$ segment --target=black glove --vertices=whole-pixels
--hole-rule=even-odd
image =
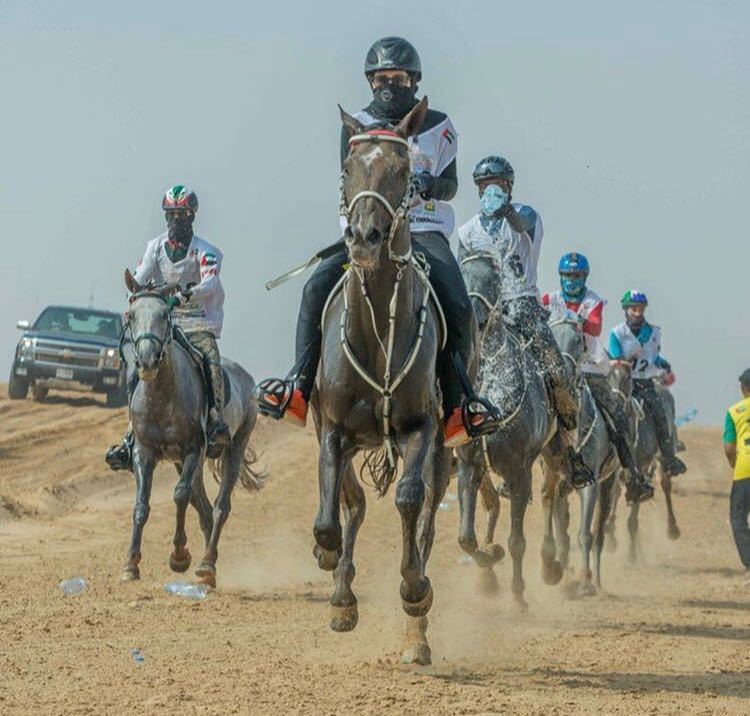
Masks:
[[[414,181],[415,191],[422,199],[427,200],[431,198],[431,191],[433,187],[434,178],[430,173],[425,171],[416,175]]]

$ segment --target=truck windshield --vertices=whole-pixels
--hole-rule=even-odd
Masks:
[[[115,314],[81,309],[72,309],[60,307],[48,307],[40,315],[34,325],[34,330],[52,331],[81,334],[115,339],[119,336],[121,325],[120,317]]]

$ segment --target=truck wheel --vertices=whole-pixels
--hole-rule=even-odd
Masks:
[[[15,364],[12,368],[8,386],[8,395],[11,400],[22,400],[26,398],[29,390],[29,382],[27,378],[22,377],[15,375]]]
[[[127,392],[124,385],[106,394],[106,406],[109,408],[118,408],[126,406],[128,401],[127,398]]]
[[[42,402],[47,397],[48,393],[48,388],[43,387],[34,385],[32,388],[32,395],[34,400],[38,402]]]

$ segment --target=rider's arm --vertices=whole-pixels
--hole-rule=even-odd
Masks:
[[[427,172],[423,172],[423,180],[425,184],[425,188],[420,194],[425,199],[435,199],[443,201],[449,201],[455,197],[458,187],[456,161],[454,158],[438,177]]]
[[[221,285],[219,277],[222,256],[207,252],[202,252],[200,256],[200,274],[201,280],[199,284],[191,287],[190,291],[191,298],[199,300],[204,300],[213,295],[216,291],[221,289]]]
[[[155,272],[156,260],[153,242],[148,243],[146,250],[133,275],[133,277],[137,283],[144,286],[155,280]]]
[[[508,222],[515,231],[519,233],[527,233],[531,240],[534,240],[537,221],[537,214],[531,206],[522,205],[518,211],[509,201],[504,215]]]
[[[583,331],[587,334],[596,337],[600,335],[602,331],[603,313],[603,302],[599,301],[590,311],[583,324]]]
[[[724,451],[730,465],[734,468],[736,460],[736,427],[728,410],[725,416],[724,428],[723,433]]]
[[[609,334],[608,352],[611,359],[616,360],[624,358],[623,350],[621,344],[613,329]]]

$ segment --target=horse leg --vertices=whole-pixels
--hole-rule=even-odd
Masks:
[[[432,604],[433,594],[430,582],[425,573],[425,564],[421,558],[417,536],[417,528],[425,497],[425,483],[432,484],[435,476],[430,474],[430,479],[425,480],[423,475],[432,471],[435,423],[428,417],[421,426],[409,434],[404,453],[404,466],[402,475],[396,486],[395,501],[402,523],[402,557],[400,569],[402,580],[400,587],[402,606],[407,615],[406,638],[401,662],[408,663],[431,664],[431,654],[426,635],[428,613]]]
[[[203,470],[198,474],[194,475],[193,485],[190,497],[190,502],[198,514],[200,527],[204,535],[205,545],[207,547],[210,539],[213,523],[211,504],[206,493],[203,475]]]
[[[521,469],[516,470],[510,474],[509,486],[511,494],[511,532],[509,538],[509,550],[513,563],[512,593],[518,606],[525,610],[529,606],[524,598],[525,584],[522,573],[523,559],[526,547],[526,541],[523,530],[525,514],[528,505],[531,483],[531,471],[529,466],[524,465]]]
[[[345,453],[342,444],[342,438],[336,426],[329,424],[321,427],[319,459],[319,509],[314,523],[313,532],[316,543],[313,552],[321,569],[328,571],[334,571],[338,563],[342,546],[342,533],[340,521],[340,496],[342,482],[351,462],[351,456]]]
[[[596,519],[594,534],[594,568],[595,584],[598,589],[602,589],[601,576],[601,557],[604,545],[606,525],[612,503],[612,495],[613,489],[616,483],[617,474],[616,472],[600,483],[599,488],[599,507]]]
[[[139,563],[141,559],[141,548],[142,532],[149,515],[150,509],[149,503],[151,492],[154,466],[156,462],[154,452],[137,444],[134,448],[133,460],[134,476],[136,483],[136,497],[133,512],[133,525],[131,542],[126,563],[121,577],[124,582],[140,579]]]
[[[627,524],[630,539],[629,550],[629,560],[630,564],[635,564],[637,561],[637,544],[638,516],[640,503],[635,502],[630,505],[630,511]]]
[[[358,609],[357,600],[351,588],[356,572],[353,561],[353,555],[357,534],[365,516],[366,506],[365,494],[350,464],[345,473],[342,488],[342,501],[344,517],[343,549],[337,566],[333,574],[335,590],[330,602],[332,615],[330,625],[332,630],[340,632],[350,631],[356,627],[358,620]]]
[[[175,486],[173,497],[176,507],[176,526],[173,541],[174,548],[169,560],[170,567],[173,571],[181,573],[187,571],[191,562],[191,555],[186,546],[187,542],[187,537],[185,529],[185,519],[187,509],[193,489],[193,481],[197,474],[202,473],[203,453],[199,451],[188,454],[183,461],[181,474]]]
[[[558,489],[553,508],[553,512],[557,550],[557,558],[563,570],[566,570],[569,566],[569,560],[570,544],[569,529],[570,517],[568,495],[561,493]]]
[[[615,552],[617,548],[616,529],[616,508],[622,492],[621,475],[621,471],[617,470],[613,479],[613,483],[611,487],[611,503],[609,515],[604,526],[605,538],[608,551],[611,553]]]
[[[545,584],[554,585],[559,583],[563,575],[563,567],[556,558],[557,547],[555,541],[553,526],[553,517],[555,506],[556,496],[560,473],[557,464],[559,460],[548,447],[544,449],[541,464],[544,480],[542,491],[542,504],[544,519],[544,535],[541,553],[542,561],[542,577]]]
[[[451,457],[451,452],[440,445],[436,444],[432,453],[432,471],[433,479],[426,484],[426,496],[420,514],[417,533],[420,556],[422,563],[426,565],[431,553],[435,534],[435,520],[438,508],[444,497],[449,481],[449,473]]]
[[[676,540],[680,537],[681,533],[676,521],[676,517],[674,513],[672,498],[672,477],[662,471],[661,476],[661,483],[664,493],[667,507],[668,521],[667,534],[670,540]]]
[[[590,559],[592,543],[592,535],[591,528],[598,495],[598,486],[596,482],[579,491],[581,511],[578,539],[582,560],[580,576],[577,587],[577,597],[594,596],[596,590],[592,582],[592,574],[590,566]]]

